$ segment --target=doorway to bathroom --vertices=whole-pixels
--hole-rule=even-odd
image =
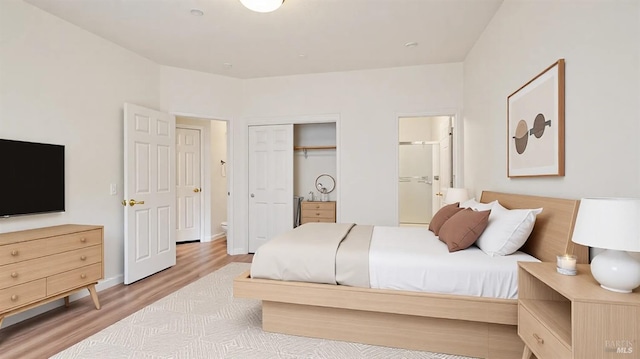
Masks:
[[[398,158],[398,207],[399,225],[404,226],[428,226],[433,215],[442,205],[444,190],[453,186],[453,158],[452,135],[453,116],[445,116],[413,117],[399,117]]]
[[[177,194],[176,203],[176,230],[176,242],[181,243],[199,241],[206,242],[227,237],[228,188],[227,177],[228,121],[180,116],[176,116],[176,190]]]

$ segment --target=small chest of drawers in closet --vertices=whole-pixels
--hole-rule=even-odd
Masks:
[[[306,201],[301,203],[301,224],[312,222],[321,222],[336,223],[336,201],[319,202],[321,201]]]

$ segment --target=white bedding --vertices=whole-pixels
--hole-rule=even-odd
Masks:
[[[475,246],[457,252],[449,253],[446,245],[437,238],[431,231],[423,227],[392,227],[374,226],[369,255],[370,273],[370,282],[372,288],[431,292],[449,294],[511,299],[517,298],[517,261],[529,261],[540,262],[536,258],[519,251],[511,255],[490,257]]]

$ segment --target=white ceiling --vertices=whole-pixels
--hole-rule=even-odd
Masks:
[[[27,2],[160,64],[240,78],[248,78],[432,64],[462,61],[501,4],[503,0],[286,0],[281,8],[271,13],[257,13],[244,8],[238,0],[24,0]],[[190,14],[190,9],[201,9],[205,16],[197,17]],[[418,47],[404,47],[406,42],[419,42]]]

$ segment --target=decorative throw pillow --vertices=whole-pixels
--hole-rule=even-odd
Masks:
[[[497,200],[489,203],[481,203],[477,201],[473,198],[463,202],[458,206],[461,208],[469,208],[473,209],[477,211],[482,211],[491,210],[495,204],[499,204]]]
[[[448,245],[449,252],[453,252],[465,249],[472,245],[484,231],[487,226],[489,217],[491,210],[483,211],[478,211],[468,208],[457,213],[444,223],[440,229],[440,234],[439,239]]]
[[[459,203],[452,203],[454,204],[447,205],[438,210],[431,220],[429,226],[429,230],[433,232],[438,237],[441,226],[450,218],[458,212],[462,210],[459,206]]]
[[[487,227],[475,244],[483,251],[490,256],[505,256],[513,253],[523,246],[531,233],[533,229],[537,215],[542,212],[543,208],[533,209],[515,209],[511,210],[504,208],[501,204],[496,204],[492,210]]]

